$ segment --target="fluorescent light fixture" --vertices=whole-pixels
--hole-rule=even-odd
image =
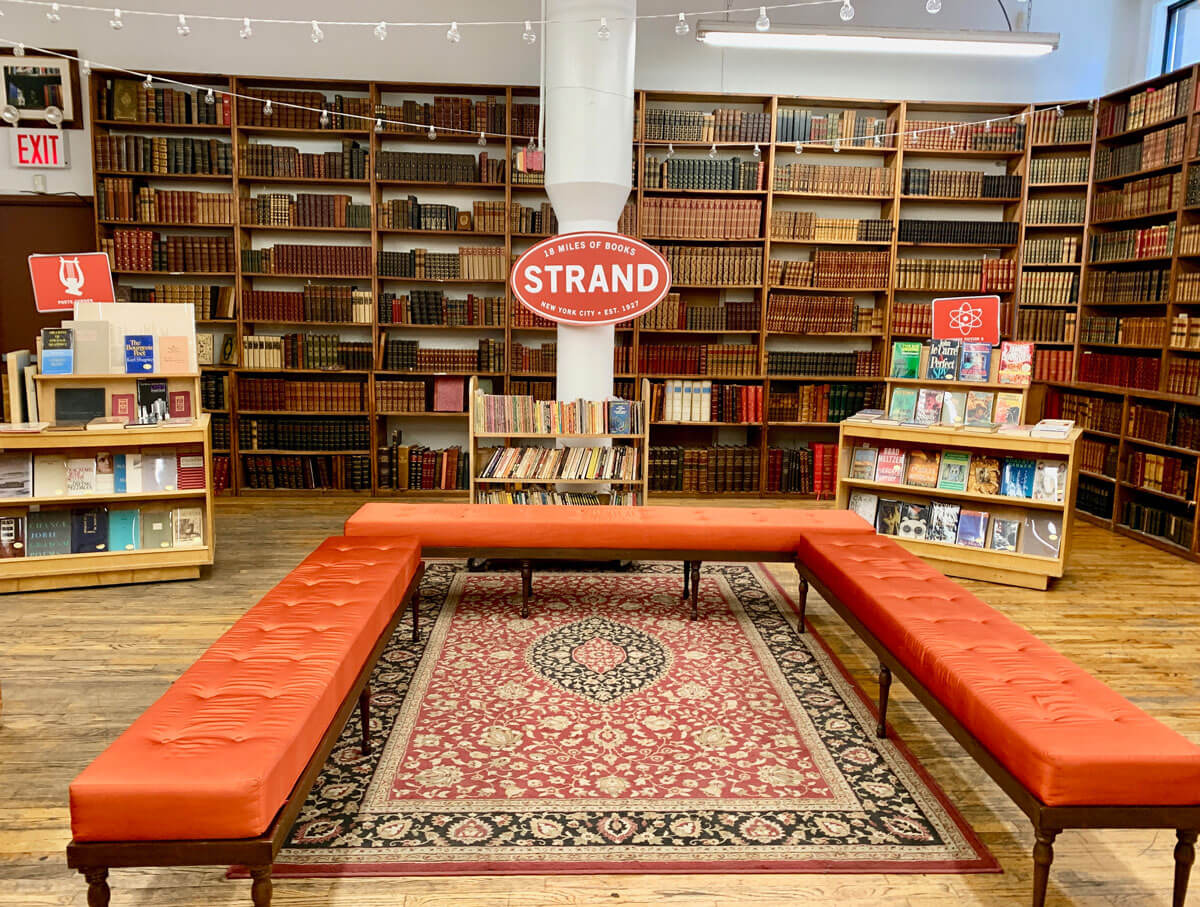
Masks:
[[[963,30],[938,30],[907,28],[877,28],[855,29],[815,26],[774,26],[767,32],[756,31],[753,23],[702,21],[697,24],[697,41],[719,48],[877,53],[915,53],[964,56],[1035,57],[1046,55],[1057,49],[1060,35],[1053,33],[1011,32]]]

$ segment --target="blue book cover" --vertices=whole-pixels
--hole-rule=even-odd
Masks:
[[[44,510],[29,513],[27,520],[26,537],[26,557],[71,554],[71,513],[65,510]]]
[[[154,335],[125,335],[124,341],[125,359],[125,369],[127,374],[148,374],[154,372]]]
[[[102,506],[71,510],[71,553],[92,553],[107,550],[108,536],[108,509]]]
[[[1030,459],[1016,458],[1007,458],[1004,464],[1001,483],[1001,494],[1006,496],[1026,498],[1032,498],[1036,468],[1036,462]]]
[[[970,381],[987,382],[990,374],[991,350],[990,344],[982,343],[963,343],[961,349],[961,354],[959,370],[959,379],[963,381]]]
[[[127,462],[125,454],[115,454],[113,458],[114,493],[119,494],[127,493]]]
[[[112,509],[109,514],[108,537],[108,551],[130,551],[135,550],[139,547],[140,533],[140,511],[136,509]]]
[[[608,403],[609,432],[613,434],[630,434],[630,406],[628,401],[622,400],[615,400]]]
[[[39,361],[41,374],[49,375],[66,375],[73,374],[73,331],[69,328],[43,328],[41,332],[42,346],[41,357]]]

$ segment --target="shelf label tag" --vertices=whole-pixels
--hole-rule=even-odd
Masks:
[[[956,340],[973,343],[986,343],[996,346],[1000,344],[1000,297],[995,295],[983,296],[937,298],[932,301],[932,340]]]
[[[73,311],[76,302],[115,302],[115,297],[111,269],[107,254],[102,251],[59,254],[32,254],[28,258],[37,311],[43,313]]]
[[[552,321],[573,325],[596,325],[613,324],[631,319],[654,308],[671,288],[670,266],[657,250],[641,241],[618,233],[585,231],[554,236],[537,243],[520,256],[514,264],[509,281],[514,295],[526,308]]]

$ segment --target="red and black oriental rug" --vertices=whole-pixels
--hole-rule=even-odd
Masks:
[[[432,564],[422,584],[422,642],[413,645],[402,626],[380,661],[372,682],[372,755],[360,753],[358,719],[352,719],[317,783],[276,866],[282,875],[374,875],[633,871],[956,872],[996,870],[996,864],[947,800],[899,743],[875,739],[873,717],[862,695],[817,637],[797,634],[795,608],[765,570],[744,565],[708,567],[700,591],[701,620],[688,621],[678,564],[644,564],[636,573],[546,572],[537,574],[531,618],[518,616],[519,575],[466,572],[450,564]]]

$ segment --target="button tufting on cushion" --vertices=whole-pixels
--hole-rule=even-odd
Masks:
[[[237,839],[262,835],[282,806],[393,614],[420,563],[419,544],[413,539],[329,538],[217,640],[139,719],[74,780],[70,788],[71,824],[76,841]]]

